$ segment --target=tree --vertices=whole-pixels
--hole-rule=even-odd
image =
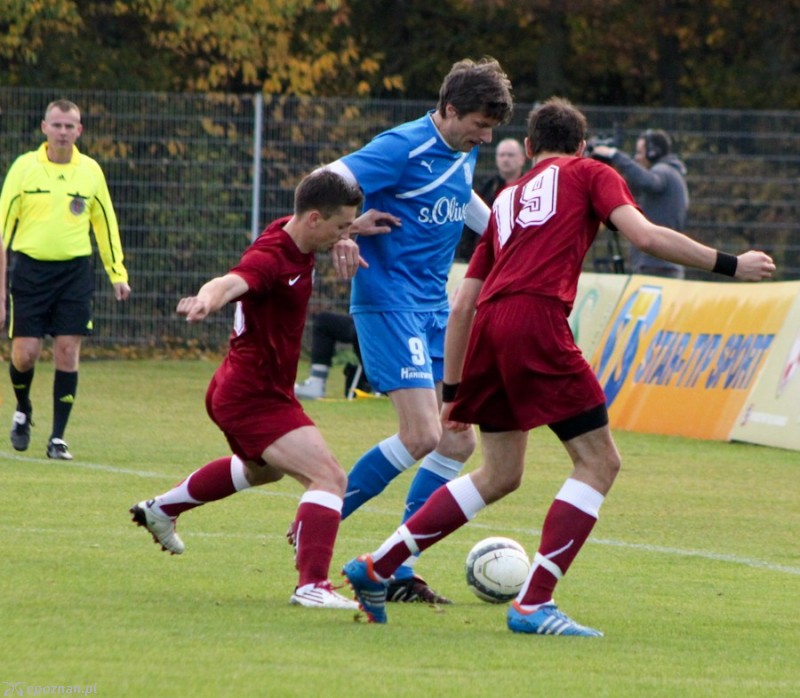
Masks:
[[[0,0],[0,59],[0,84],[135,90],[253,92],[326,96],[401,96],[435,100],[443,74],[460,58],[494,55],[509,73],[518,102],[530,103],[558,93],[580,104],[689,107],[800,108],[800,0],[656,0],[650,3],[631,0],[302,0]]]
[[[10,66],[0,79],[7,84],[116,89],[134,90],[247,91],[261,90],[277,94],[361,94],[402,87],[401,78],[380,72],[381,54],[364,52],[347,33],[350,16],[348,3],[338,0],[131,0],[124,2],[109,0],[31,0],[26,3],[0,0],[8,5],[0,37],[0,54]]]

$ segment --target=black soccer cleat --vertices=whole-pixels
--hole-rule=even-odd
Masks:
[[[11,443],[14,449],[18,451],[26,451],[30,443],[30,433],[32,422],[32,409],[27,412],[17,410],[14,414],[10,436]]]
[[[452,604],[452,601],[435,591],[419,575],[415,575],[411,578],[399,580],[393,579],[390,581],[387,589],[387,602],[407,603],[411,603],[415,602],[433,604],[446,605]]]

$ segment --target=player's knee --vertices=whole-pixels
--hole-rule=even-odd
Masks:
[[[615,452],[607,458],[604,468],[609,486],[614,482],[621,468],[621,459],[619,453]]]
[[[268,464],[259,464],[247,462],[246,467],[245,476],[248,482],[252,486],[258,486],[279,481],[283,478],[284,473],[276,468]]]
[[[516,491],[522,485],[522,472],[516,472],[513,473],[509,472],[497,482],[498,494],[498,498],[503,497]]]
[[[398,435],[400,441],[411,457],[417,461],[423,458],[438,447],[442,436],[442,427],[440,422],[434,415],[429,419],[422,418],[422,413],[411,416],[401,417]]]
[[[32,369],[35,365],[39,357],[39,350],[29,347],[18,347],[14,346],[12,350],[11,362],[17,370],[24,373]]]
[[[401,432],[400,437],[403,444],[409,453],[415,460],[419,460],[433,451],[438,445],[441,435],[441,428],[437,429],[428,429],[416,431],[406,436]]]
[[[471,457],[477,446],[477,440],[474,429],[469,429],[462,432],[444,432],[440,443],[438,449],[442,454],[459,462],[464,463]]]
[[[69,371],[77,370],[80,358],[81,340],[77,337],[65,335],[60,335],[54,339],[53,348],[53,357],[56,368]]]
[[[606,493],[611,488],[621,468],[621,460],[618,452],[611,452],[590,461],[585,464],[589,477],[597,484],[595,485],[601,492]]]
[[[492,468],[485,463],[472,474],[473,481],[478,489],[486,504],[496,502],[519,488],[522,481],[522,469],[511,470],[507,468]]]
[[[321,465],[318,481],[321,488],[343,497],[347,486],[347,475],[340,465],[332,458],[331,458]]]
[[[22,356],[16,355],[12,357],[12,362],[11,362],[15,369],[21,373],[25,373],[31,370],[35,365],[35,359],[28,356]]]

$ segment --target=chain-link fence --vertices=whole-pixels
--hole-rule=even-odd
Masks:
[[[291,212],[293,188],[304,173],[362,145],[381,130],[421,115],[434,104],[416,101],[274,97],[263,101],[252,96],[60,91],[0,88],[0,172],[4,173],[17,155],[37,147],[43,138],[39,126],[46,104],[64,96],[80,105],[85,129],[78,146],[103,165],[119,219],[133,294],[127,304],[116,304],[102,268],[98,263],[94,345],[118,348],[193,344],[214,349],[224,346],[230,326],[230,313],[222,313],[202,326],[189,328],[173,313],[178,297],[194,292],[206,279],[224,272],[235,262],[256,231],[275,218]],[[584,108],[594,134],[615,137],[626,151],[632,152],[636,137],[646,127],[667,129],[673,137],[676,150],[688,166],[691,201],[687,234],[732,253],[753,245],[772,253],[778,260],[781,279],[800,279],[800,113],[786,112]],[[320,259],[312,311],[323,308],[346,310],[348,287],[334,279],[327,259]],[[605,269],[615,251],[612,238],[601,233],[586,268]],[[512,123],[497,131],[494,143],[506,136],[524,138],[527,107],[519,107]],[[494,174],[494,146],[483,147],[476,175],[477,182]],[[695,272],[690,278],[707,278]]]

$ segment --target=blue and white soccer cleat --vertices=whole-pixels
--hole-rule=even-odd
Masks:
[[[342,572],[353,590],[362,610],[366,613],[369,622],[385,624],[387,620],[385,607],[387,595],[387,583],[376,579],[373,569],[373,562],[371,556],[363,555],[350,561],[344,565]]]
[[[514,602],[509,609],[507,615],[508,628],[513,632],[543,635],[554,635],[596,637],[602,637],[603,633],[595,629],[580,625],[559,610],[555,604],[545,604],[535,611],[527,613],[520,610],[518,603]]]

